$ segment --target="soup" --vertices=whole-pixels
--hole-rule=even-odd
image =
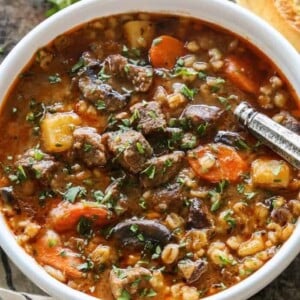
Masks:
[[[58,37],[50,44],[39,50],[16,81],[2,108],[1,122],[0,161],[1,208],[20,245],[53,277],[75,289],[105,300],[152,299],[196,300],[219,292],[245,279],[271,259],[293,232],[300,210],[299,188],[300,184],[298,171],[263,145],[240,126],[232,112],[241,101],[246,101],[284,126],[300,134],[299,110],[297,102],[285,79],[269,60],[256,49],[238,37],[217,27],[191,18],[143,13],[113,16],[92,21]]]

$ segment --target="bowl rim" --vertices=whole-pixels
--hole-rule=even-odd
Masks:
[[[183,2],[179,0],[153,0],[149,1],[133,0],[120,1],[116,0],[86,0],[77,3],[59,12],[41,23],[25,36],[6,57],[0,67],[0,98],[2,103],[19,74],[31,59],[36,50],[52,41],[57,36],[69,30],[95,18],[122,13],[135,12],[145,12],[174,14],[195,17],[220,26],[237,34],[255,45],[273,61],[286,77],[295,90],[299,99],[300,91],[300,85],[297,75],[297,70],[300,70],[300,61],[298,52],[273,28],[263,20],[238,5],[222,0],[187,0]],[[75,290],[51,277],[39,264],[18,245],[14,236],[7,224],[2,213],[0,213],[0,226],[2,230],[0,237],[0,245],[12,260],[29,279],[51,295],[59,299],[70,300],[91,300],[96,298]],[[269,283],[285,269],[300,251],[300,224],[299,220],[292,236],[286,241],[276,255],[261,268],[252,275],[233,286],[217,294],[204,298],[208,300],[227,300],[236,299],[243,300],[253,295]],[[279,43],[280,47],[276,47]]]

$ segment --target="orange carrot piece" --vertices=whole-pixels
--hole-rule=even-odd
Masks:
[[[82,259],[80,258],[78,254],[67,248],[62,247],[60,241],[59,236],[52,231],[47,231],[46,234],[39,239],[37,241],[33,246],[34,250],[36,254],[35,259],[42,265],[48,265],[55,268],[59,270],[64,274],[72,278],[81,278],[83,273],[76,268],[83,263]]]
[[[231,55],[225,59],[225,67],[224,71],[231,82],[238,86],[242,91],[254,94],[257,94],[259,90],[258,75],[256,71],[254,70],[253,65],[249,59],[235,56]]]
[[[164,68],[171,69],[175,66],[177,59],[185,54],[186,52],[184,45],[181,41],[171,36],[163,35],[153,40],[152,45],[149,51],[149,55],[150,61],[153,67],[158,68]]]
[[[189,155],[188,161],[192,168],[199,177],[208,181],[214,183],[218,182],[222,180],[227,180],[231,182],[237,181],[242,173],[246,171],[248,167],[247,165],[236,151],[234,148],[220,144],[210,144],[203,147],[198,148]],[[207,169],[203,168],[203,158],[209,156],[216,162]]]
[[[94,225],[105,225],[110,221],[109,216],[110,218],[109,211],[98,204],[93,202],[79,202],[74,204],[67,202],[62,202],[55,208],[50,212],[49,217],[49,221],[55,230],[59,232],[75,229],[75,228],[81,217],[92,218]]]

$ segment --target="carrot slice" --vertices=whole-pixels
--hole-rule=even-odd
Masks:
[[[81,278],[83,273],[76,268],[83,263],[82,259],[80,258],[78,254],[67,248],[62,247],[60,241],[59,236],[55,232],[48,230],[45,235],[42,236],[33,246],[36,255],[35,257],[38,262],[42,265],[48,265],[53,267],[59,270],[64,274],[72,278]]]
[[[238,86],[242,91],[254,94],[257,94],[259,90],[258,75],[256,71],[254,70],[253,65],[249,59],[245,57],[244,58],[231,55],[225,59],[225,67],[224,71],[231,82]]]
[[[197,148],[196,150],[190,153],[188,160],[190,165],[195,172],[199,177],[208,181],[214,183],[218,182],[222,180],[227,180],[233,182],[237,181],[242,173],[244,173],[248,168],[247,164],[246,164],[234,148],[220,144],[209,144],[209,145],[202,147]]]
[[[149,55],[150,61],[153,67],[158,68],[164,68],[171,69],[175,66],[177,59],[185,54],[186,52],[184,45],[181,41],[171,36],[163,35],[153,40],[152,45],[149,51]]]
[[[59,232],[75,229],[75,228],[81,217],[92,218],[94,225],[105,225],[110,221],[109,216],[110,218],[109,212],[107,209],[94,202],[79,202],[74,204],[67,202],[62,202],[55,208],[50,212],[49,217],[49,221],[55,230]]]

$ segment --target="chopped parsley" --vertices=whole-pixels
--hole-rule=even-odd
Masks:
[[[145,174],[147,175],[149,179],[154,179],[156,171],[156,167],[153,165],[149,165],[148,167],[141,172],[141,174]]]
[[[173,161],[171,159],[167,159],[164,163],[164,166],[167,167],[171,167],[173,165]]]
[[[241,150],[249,150],[251,149],[249,145],[243,140],[241,139],[239,139],[235,141],[235,143],[236,147],[240,149]]]
[[[238,184],[236,188],[238,192],[238,193],[242,194],[243,193],[245,189],[245,185],[243,184]]]
[[[77,197],[81,197],[86,195],[86,189],[84,187],[78,186],[74,186],[76,187],[69,187],[66,191],[63,196],[65,200],[70,201],[68,202],[74,203]]]
[[[198,73],[198,77],[201,81],[202,80],[206,79],[207,75],[204,71],[199,71]]]
[[[221,194],[224,192],[225,188],[227,188],[229,185],[229,181],[227,180],[223,180],[219,182],[218,183],[216,189],[217,192]]]
[[[230,110],[232,106],[231,105],[228,98],[221,96],[220,96],[217,98],[220,103],[224,106],[226,110]]]
[[[151,288],[149,289],[145,288],[143,289],[142,289],[140,293],[141,297],[150,297],[148,298],[153,297],[154,297],[158,294]]]
[[[134,233],[137,233],[139,229],[139,226],[136,224],[132,224],[130,227],[130,231]]]
[[[221,205],[221,197],[220,197],[216,199],[215,199],[212,204],[210,210],[213,212],[217,211],[220,207]]]
[[[223,78],[219,77],[215,78],[212,78],[213,82],[213,85],[210,86],[212,92],[215,93],[219,91],[221,87],[225,82],[225,80]],[[209,77],[206,78],[209,79]]]
[[[158,119],[156,118],[158,117],[155,111],[151,110],[148,112],[147,111],[147,115],[151,118],[154,119]]]
[[[100,79],[102,81],[107,81],[110,77],[111,79],[111,75],[109,75],[105,73],[105,69],[103,68],[99,71],[98,75],[98,79]]]
[[[236,220],[232,217],[233,213],[233,211],[231,210],[230,210],[226,211],[226,212],[223,219],[225,220],[230,227],[231,228],[235,228],[236,226]]]
[[[256,192],[248,192],[243,194],[245,195],[247,200],[251,200],[252,199],[256,196]]]
[[[76,73],[77,72],[82,68],[84,67],[84,62],[83,58],[80,58],[77,62],[77,63],[72,66],[71,71],[72,73]]]
[[[219,258],[221,262],[222,266],[232,265],[236,265],[238,263],[233,259],[229,258],[222,255],[219,255]]]
[[[90,144],[86,143],[84,143],[83,148],[84,152],[90,152],[93,148],[94,147]]]
[[[55,247],[57,245],[58,241],[57,240],[52,238],[53,239],[49,238],[51,239],[48,239],[48,247],[51,248]]]
[[[197,140],[196,136],[192,135],[190,136],[188,136],[190,137],[185,139],[185,136],[182,141],[181,148],[186,150],[195,148],[195,147],[197,144]]]
[[[34,149],[33,156],[33,157],[36,161],[40,161],[44,158],[45,154],[39,149]]]
[[[115,266],[113,266],[113,270],[115,274],[116,274],[119,279],[125,279],[127,276],[125,271]]]
[[[53,75],[50,75],[48,78],[49,83],[52,84],[56,84],[61,82],[62,80],[59,74],[57,73]]]
[[[17,168],[17,170],[16,175],[19,181],[21,182],[26,180],[27,178],[27,176],[25,171],[23,167],[24,166],[19,165]]]
[[[77,267],[78,270],[83,272],[87,272],[93,268],[94,266],[93,262],[92,261],[88,259],[87,261],[81,264]]]
[[[102,100],[98,100],[98,102],[97,100],[95,104],[94,104],[97,110],[104,110],[106,107],[105,102]]]
[[[199,136],[201,137],[205,135],[208,127],[209,125],[209,123],[202,123],[204,124],[200,124],[197,128],[197,130],[196,130]]]
[[[122,49],[122,55],[128,58],[130,58],[135,59],[140,57],[141,56],[141,52],[140,49],[136,48],[128,48],[125,44]]]
[[[189,88],[184,84],[181,89],[180,91],[187,99],[192,101],[192,99],[193,101],[196,94],[197,94],[198,90],[194,88]]]
[[[140,233],[137,235],[137,239],[142,242],[146,241],[145,240],[144,236],[142,236],[144,235]]]
[[[158,244],[155,248],[155,252],[153,253],[151,258],[153,259],[157,259],[161,256],[162,250],[160,246]]]
[[[96,201],[96,202],[100,203],[102,202],[104,197],[104,193],[100,190],[97,190],[93,192],[93,196]]]
[[[185,76],[189,77],[187,76],[194,76],[198,74],[199,73],[195,71],[195,70],[191,68],[181,67],[175,67],[174,72],[172,75],[172,77],[178,77],[182,76],[181,77]]]
[[[119,300],[131,300],[131,296],[129,292],[125,289],[123,289],[120,296],[116,299]]]
[[[136,142],[136,147],[138,151],[140,154],[144,154],[145,152],[145,150],[143,146],[140,142]]]
[[[130,118],[130,124],[134,124],[133,123],[140,118],[140,114],[138,109],[134,109],[134,110]]]
[[[139,206],[143,209],[147,209],[147,207],[145,199],[142,197],[139,199]]]

